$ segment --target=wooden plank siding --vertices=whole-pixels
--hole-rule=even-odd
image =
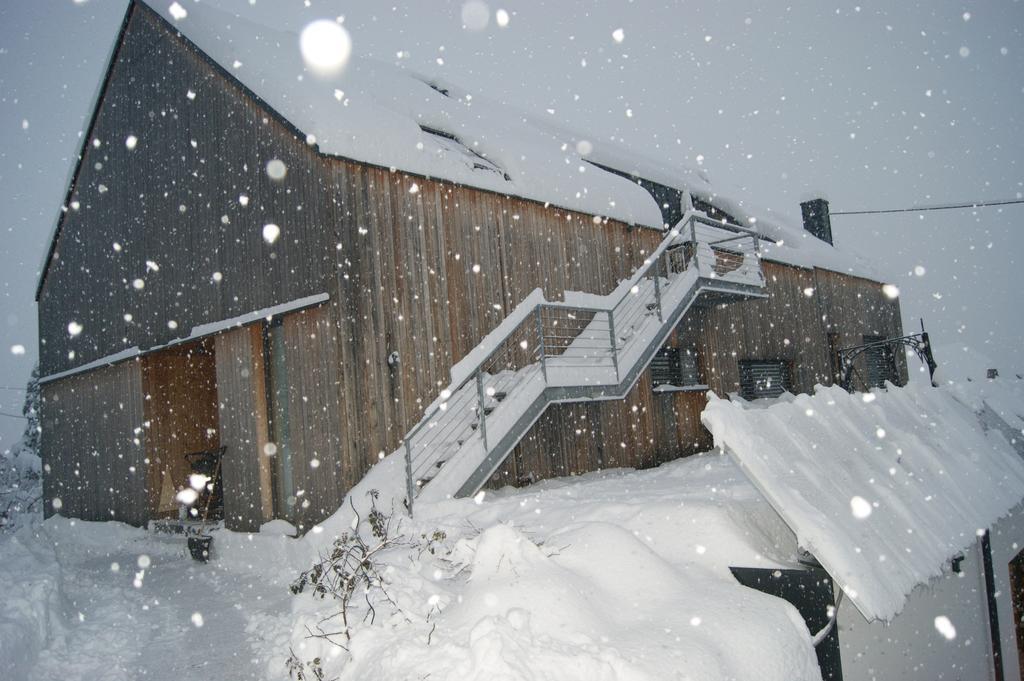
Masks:
[[[220,334],[215,337],[216,372],[219,406],[220,444],[227,447],[222,462],[225,522],[228,527],[239,530],[254,530],[273,517],[272,465],[265,446],[269,441],[264,358],[261,326],[257,324]]]
[[[679,458],[710,449],[712,445],[710,435],[699,421],[706,399],[703,392],[654,392],[649,369],[642,373],[637,382],[624,399],[581,403],[556,404],[549,407],[528,434],[488,482],[488,487],[516,486],[542,479],[583,473],[613,467],[649,468]],[[682,334],[677,330],[665,344],[669,347],[684,347]]]
[[[840,274],[826,270],[815,269],[816,294],[821,302],[826,330],[837,334],[837,349],[860,345],[864,342],[864,336],[897,337],[904,335],[899,300],[887,296],[879,283],[863,278]],[[899,347],[894,356],[901,385],[908,381],[908,363],[906,353]],[[853,363],[861,376],[867,376],[866,355],[862,355]],[[858,383],[856,389],[863,389]]]
[[[334,234],[322,214],[321,157],[295,131],[270,114],[233,80],[229,80],[145,5],[133,3],[124,41],[109,75],[108,82],[71,196],[72,206],[65,214],[55,252],[39,294],[42,375],[60,372],[130,347],[152,348],[189,333],[192,327],[323,292],[333,258]],[[270,180],[264,166],[274,158],[284,161],[289,171],[283,181]],[[263,240],[262,227],[269,222],[281,226],[281,237],[272,245]],[[82,333],[71,339],[65,329],[71,320],[83,325]],[[129,134],[138,137],[137,147],[129,151],[124,142]],[[222,272],[222,282],[213,281],[213,272]]]
[[[739,392],[739,361],[746,359],[778,359],[788,362],[794,391],[811,392],[816,384],[832,385],[834,379],[827,334],[836,332],[841,347],[860,344],[864,335],[891,337],[902,335],[899,302],[884,295],[881,283],[825,270],[800,268],[764,260],[768,298],[696,307],[681,321],[667,346],[697,349],[702,381],[719,395]],[[712,448],[711,436],[699,421],[706,400],[703,392],[654,393],[648,368],[624,400],[551,406],[488,483],[492,488],[613,467],[646,468]],[[896,353],[901,382],[907,382],[906,356]]]
[[[44,470],[44,514],[50,517],[55,511],[64,516],[95,520],[115,520],[142,526],[149,518],[146,454],[144,444],[144,400],[141,365],[138,361],[130,361],[42,386],[41,453]]]
[[[720,396],[739,391],[739,359],[785,360],[788,364],[793,388],[799,392],[811,392],[816,384],[833,384],[833,364],[830,355],[828,333],[838,333],[841,346],[861,344],[863,335],[902,336],[899,302],[884,295],[881,283],[820,269],[806,269],[765,261],[764,270],[768,283],[769,299],[751,300],[703,308],[687,317],[679,327],[687,341],[694,346],[707,369],[705,382]],[[906,360],[900,352],[897,360],[902,382],[906,381]]]
[[[366,466],[363,461],[344,454],[343,442],[347,424],[343,422],[345,400],[340,379],[341,370],[335,321],[328,304],[285,316],[281,320],[285,346],[284,359],[288,381],[287,386],[272,386],[278,393],[277,399],[287,399],[289,422],[288,427],[292,477],[296,498],[294,508],[290,511],[278,505],[277,513],[302,528],[307,528],[337,510],[349,488],[365,473]]]

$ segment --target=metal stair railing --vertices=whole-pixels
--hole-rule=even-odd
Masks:
[[[496,341],[494,347],[456,383],[443,390],[424,416],[403,438],[409,514],[419,491],[437,477],[451,460],[472,447],[491,467],[502,461],[550,402],[599,398],[628,378],[626,392],[639,374],[637,363],[647,364],[653,354],[650,345],[670,332],[703,287],[752,294],[764,285],[759,262],[762,234],[689,211],[634,274],[605,298],[609,306],[546,302],[537,305]],[[460,482],[457,496],[475,493],[474,485]],[[487,432],[496,415],[506,417],[497,424],[499,432]],[[530,400],[518,399],[520,391],[532,396]],[[647,323],[656,316],[657,325]]]

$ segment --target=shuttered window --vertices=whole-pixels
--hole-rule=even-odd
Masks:
[[[787,361],[782,360],[745,360],[739,362],[740,378],[740,394],[744,399],[751,400],[777,397],[785,391],[790,390]]]
[[[865,350],[864,354],[865,358],[868,388],[884,388],[886,380],[898,385],[899,381],[893,346],[889,345],[879,345]],[[865,345],[881,342],[885,339],[880,336],[874,336],[864,335],[863,340]]]
[[[663,385],[680,386],[678,387],[699,385],[699,376],[695,350],[675,348],[661,348],[651,362],[652,385],[656,387]]]

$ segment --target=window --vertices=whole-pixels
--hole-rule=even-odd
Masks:
[[[739,362],[740,384],[740,395],[745,399],[750,400],[779,397],[783,392],[790,390],[788,363],[783,360],[745,360]]]
[[[886,381],[898,384],[899,378],[896,366],[896,360],[893,345],[881,344],[885,339],[881,336],[865,335],[862,342],[866,345],[879,343],[879,345],[867,348],[864,353],[865,359],[868,388],[884,388]]]
[[[449,132],[421,125],[421,129],[438,148],[436,153],[461,160],[473,170],[491,172],[508,181],[512,179],[494,163],[483,155],[467,145],[455,135]]]
[[[677,387],[696,386],[700,384],[698,367],[696,357],[696,351],[692,349],[668,348],[661,348],[651,362],[652,385],[656,387],[664,385]]]

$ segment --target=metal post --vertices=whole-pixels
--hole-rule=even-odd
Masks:
[[[607,313],[608,314],[609,328],[609,335],[611,344],[613,365],[615,370],[616,380],[619,381],[619,367],[617,353],[617,347],[615,329],[613,314],[613,309],[609,309]]]
[[[412,455],[410,441],[408,438],[404,438],[405,458],[405,463],[407,482],[407,489],[408,507],[410,518],[413,514],[413,509],[415,486],[413,479],[412,468]]]
[[[546,357],[543,326],[542,315],[542,307],[538,306],[536,309],[536,324],[541,367],[545,383],[547,382]]]
[[[659,323],[664,321],[662,307],[660,287],[661,256],[659,256],[654,263],[654,290]]]
[[[479,428],[484,445],[486,451],[488,448],[486,429],[486,419],[484,398],[485,398],[481,373],[477,370],[476,375],[476,381],[478,396],[478,406]]]

